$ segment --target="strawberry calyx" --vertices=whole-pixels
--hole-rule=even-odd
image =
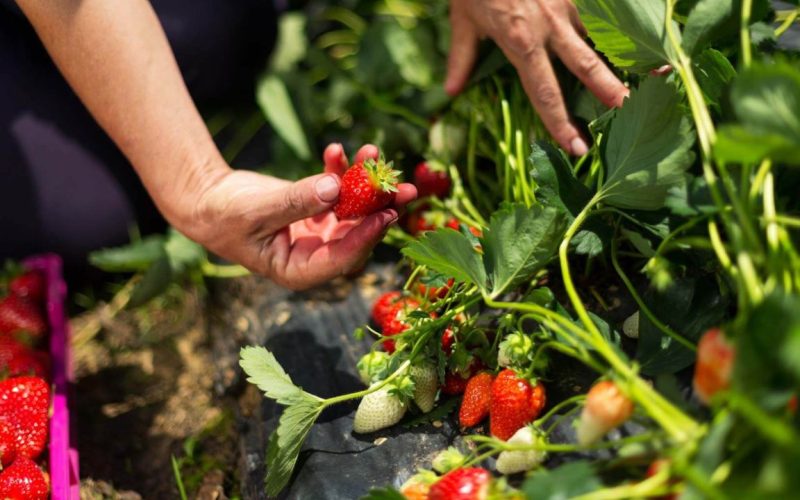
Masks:
[[[398,192],[397,185],[399,181],[400,172],[394,169],[391,161],[387,163],[382,156],[377,161],[371,158],[366,159],[362,164],[362,166],[366,172],[372,184],[375,188],[385,192]]]

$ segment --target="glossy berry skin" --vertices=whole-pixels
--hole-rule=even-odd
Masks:
[[[428,500],[485,500],[488,496],[492,476],[487,470],[477,467],[471,467],[469,468],[460,468],[449,472],[431,486],[428,496]]]
[[[0,335],[24,333],[29,335],[34,339],[38,339],[42,337],[46,330],[46,325],[45,320],[38,306],[26,300],[14,295],[8,295],[0,301]]]
[[[16,377],[0,382],[0,412],[14,428],[17,458],[37,459],[46,447],[48,428],[49,400],[49,384],[39,377]]]
[[[511,369],[503,369],[495,379],[492,386],[490,409],[490,431],[493,436],[505,441],[514,435],[519,429],[533,420],[540,414],[546,403],[545,387],[540,383],[532,386],[528,380],[520,377]]]
[[[383,209],[390,205],[394,201],[397,188],[397,172],[391,169],[391,166],[380,161],[368,160],[362,163],[357,163],[346,170],[341,179],[339,199],[334,208],[334,212],[339,219],[350,219],[364,217]]]
[[[467,383],[464,394],[459,413],[459,420],[461,428],[467,428],[475,426],[481,423],[485,418],[489,416],[491,399],[491,391],[494,378],[489,372],[482,372],[473,376]]]
[[[0,415],[0,462],[4,468],[9,465],[16,457],[16,446],[15,427],[4,417]]]
[[[47,478],[41,469],[31,460],[22,458],[17,460],[11,465],[0,473],[0,498],[14,500],[46,500],[49,495],[49,487]]]
[[[395,304],[402,295],[401,291],[389,291],[380,295],[373,305],[371,313],[371,316],[376,325],[381,325],[391,319],[391,314],[395,311]]]
[[[433,169],[427,162],[421,162],[415,168],[413,178],[420,198],[430,196],[434,196],[440,198],[445,198],[449,193],[451,186],[451,181],[448,173],[444,170]]]
[[[717,393],[729,388],[735,357],[735,348],[725,337],[723,332],[716,327],[707,331],[700,340],[697,347],[697,358],[693,381],[694,390],[699,400],[708,405],[712,397]]]
[[[628,420],[634,411],[633,402],[623,394],[615,383],[609,380],[605,380],[597,383],[589,390],[585,405],[582,411],[577,431],[578,443],[585,446],[595,442],[608,432]]]
[[[18,297],[28,300],[37,304],[43,303],[46,292],[45,279],[39,272],[30,271],[16,277],[10,281],[8,287],[9,293]]]

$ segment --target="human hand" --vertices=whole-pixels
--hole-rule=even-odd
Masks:
[[[270,278],[281,285],[294,290],[306,289],[357,269],[363,265],[375,245],[380,242],[388,226],[398,220],[398,211],[416,197],[416,189],[410,184],[399,184],[395,205],[360,220],[339,221],[331,209],[338,199],[340,184],[339,177],[349,165],[341,144],[330,144],[324,154],[325,173],[292,182],[247,171],[227,170],[205,190],[195,208],[192,224],[182,230],[189,236],[224,258],[240,263],[252,271]],[[378,148],[369,144],[358,151],[355,162],[378,157]]]
[[[465,87],[476,58],[478,37],[487,36],[494,40],[517,70],[526,93],[549,131],[562,148],[574,155],[583,156],[588,150],[588,145],[568,114],[562,93],[549,57],[550,51],[558,56],[572,73],[576,75],[601,102],[610,107],[619,107],[629,92],[583,39],[586,33],[572,0],[450,0],[450,15],[452,35],[445,90],[453,96]]]

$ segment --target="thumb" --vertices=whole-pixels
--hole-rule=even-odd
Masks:
[[[455,95],[461,92],[466,84],[477,56],[478,35],[474,25],[467,15],[461,2],[451,2],[451,11],[450,15],[451,27],[451,43],[448,57],[447,74],[445,85],[445,91],[450,95]]]
[[[268,211],[271,215],[271,225],[278,228],[285,227],[293,222],[313,216],[328,210],[338,201],[340,186],[340,181],[338,176],[330,174],[321,174],[308,177],[293,183],[282,189],[276,191],[269,201]]]

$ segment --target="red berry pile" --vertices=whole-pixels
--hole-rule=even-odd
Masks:
[[[0,298],[0,461],[3,467],[0,473],[0,498],[35,500],[49,498],[49,477],[40,466],[47,444],[50,403],[49,359],[45,346],[47,323],[44,313],[46,284],[43,276],[35,272],[23,272],[5,281]]]

